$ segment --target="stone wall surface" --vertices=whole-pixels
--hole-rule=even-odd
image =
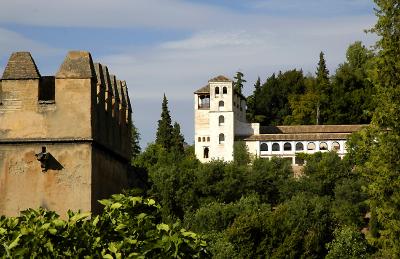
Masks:
[[[42,207],[53,210],[65,216],[65,212],[69,209],[87,211],[91,211],[91,145],[74,143],[64,144],[39,143],[37,144],[14,144],[0,145],[0,215],[13,216],[17,215],[20,211],[25,209]],[[42,146],[46,146],[47,151],[51,154],[51,159],[48,170],[43,172],[40,164],[35,155],[41,151]]]
[[[128,174],[131,154],[130,149],[131,116],[132,110],[126,83],[109,74],[108,68],[100,63],[93,63],[90,53],[83,51],[71,51],[66,56],[55,76],[41,76],[29,52],[16,52],[11,55],[0,82],[0,215],[17,215],[20,210],[41,206],[64,214],[68,209],[100,212],[101,208],[97,201],[129,187]],[[37,156],[42,150],[45,146],[52,162],[43,171]]]

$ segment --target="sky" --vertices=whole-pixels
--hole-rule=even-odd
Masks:
[[[68,50],[88,50],[95,61],[107,65],[110,71],[122,80],[126,79],[133,108],[133,119],[141,135],[141,147],[155,140],[157,122],[160,118],[163,93],[167,96],[172,119],[180,124],[186,140],[189,144],[193,143],[194,127],[193,92],[206,84],[209,79],[221,74],[233,78],[237,71],[243,72],[246,80],[244,95],[250,95],[258,75],[263,81],[275,72],[301,68],[306,73],[315,73],[320,51],[324,51],[329,71],[333,74],[339,64],[344,62],[346,49],[353,42],[358,40],[371,47],[377,39],[374,35],[365,33],[376,21],[373,0],[112,0],[71,0],[65,1],[43,0],[2,0],[0,11],[0,68],[1,74],[11,53],[15,51],[30,51],[42,75],[55,75]]]

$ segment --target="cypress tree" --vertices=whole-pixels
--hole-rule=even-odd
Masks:
[[[172,150],[178,153],[179,154],[183,154],[184,152],[184,138],[182,134],[181,135],[180,125],[176,122],[175,122],[173,127],[172,134]]]
[[[165,95],[165,93],[163,97],[162,107],[161,118],[158,122],[158,127],[156,135],[156,140],[155,142],[163,147],[168,150],[170,150],[172,145],[172,136],[173,128],[171,122],[171,117],[168,108],[168,101]]]
[[[140,137],[140,133],[139,133],[137,128],[133,123],[131,120],[131,151],[132,159],[133,159],[141,152],[141,148],[139,144]]]
[[[316,101],[317,101],[316,106],[316,125],[321,124],[321,121],[328,116],[329,111],[328,110],[329,88],[330,87],[329,80],[329,72],[326,66],[326,62],[324,57],[324,53],[321,51],[320,53],[317,71],[316,74],[316,80],[317,86],[316,84],[317,89],[315,89],[318,97]]]
[[[248,82],[247,81],[243,79],[244,74],[242,72],[238,71],[235,77],[233,78],[237,80],[234,81],[234,88],[237,92],[241,94],[242,93],[243,85],[244,82]]]

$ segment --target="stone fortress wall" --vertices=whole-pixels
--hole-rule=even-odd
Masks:
[[[29,52],[16,52],[11,55],[0,81],[0,215],[17,215],[19,211],[30,207],[35,208],[41,206],[64,214],[68,209],[98,212],[102,209],[96,200],[108,197],[111,193],[117,193],[128,186],[128,174],[130,157],[131,107],[126,82],[117,79],[104,65],[93,62],[89,52],[79,51],[71,51],[67,55],[55,76],[42,76]]]

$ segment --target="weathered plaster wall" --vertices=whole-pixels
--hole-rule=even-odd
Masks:
[[[29,208],[37,208],[40,206],[57,212],[64,216],[68,209],[90,211],[91,207],[91,144],[47,144],[14,144],[0,145],[0,215],[13,216],[17,215],[22,210]],[[34,155],[41,151],[42,146],[46,146],[48,151],[54,158],[50,165],[50,169],[43,173],[39,162]]]
[[[92,175],[91,179],[92,183],[92,211],[95,213],[99,213],[102,207],[97,201],[101,199],[108,198],[112,194],[121,193],[123,189],[129,188],[128,183],[129,183],[128,176],[128,164],[123,160],[116,155],[112,155],[108,152],[101,148],[93,147],[92,160]]]

